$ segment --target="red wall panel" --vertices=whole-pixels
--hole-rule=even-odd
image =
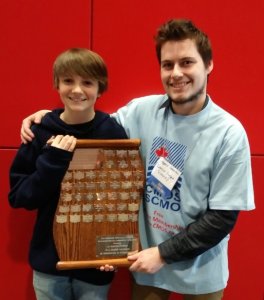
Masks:
[[[132,98],[146,94],[163,92],[159,77],[159,67],[156,59],[153,38],[156,28],[169,18],[178,17],[190,18],[210,36],[213,44],[215,68],[210,79],[209,91],[215,102],[225,108],[240,119],[248,132],[251,145],[253,166],[254,183],[257,209],[251,212],[242,212],[237,225],[231,236],[230,245],[230,279],[225,294],[224,300],[245,299],[263,300],[263,244],[263,222],[261,218],[263,211],[262,171],[264,167],[264,144],[262,136],[263,122],[261,117],[262,97],[262,78],[260,74],[264,66],[264,46],[261,39],[264,20],[263,15],[264,1],[254,0],[247,2],[222,0],[217,5],[208,0],[180,2],[173,0],[132,1],[116,0],[92,0],[58,1],[30,0],[13,1],[2,0],[0,4],[1,82],[1,102],[2,108],[0,132],[1,139],[0,146],[0,198],[1,202],[0,219],[2,242],[0,253],[2,260],[0,290],[0,299],[13,299],[30,300],[34,298],[31,280],[31,270],[27,263],[28,245],[34,220],[34,212],[10,209],[7,202],[8,184],[8,170],[15,151],[11,149],[19,145],[20,140],[19,135],[21,120],[30,113],[41,108],[52,108],[60,105],[60,101],[52,87],[52,63],[57,54],[67,48],[76,46],[91,47],[104,57],[109,69],[110,83],[109,91],[98,100],[97,107],[108,112],[112,112]],[[119,269],[110,292],[110,299],[129,299],[130,292],[129,273],[126,269]],[[170,299],[177,300],[181,298],[175,294]]]
[[[52,65],[55,58],[60,52],[71,47],[90,47],[91,31],[91,0],[80,0],[70,1],[58,0],[54,1],[48,0],[23,0],[15,1],[1,0],[0,7],[0,28],[1,32],[0,36],[1,52],[0,58],[1,72],[1,116],[0,137],[1,135],[0,147],[13,146],[19,145],[20,141],[19,133],[22,119],[27,115],[41,108],[52,108],[61,104],[56,92],[53,90],[52,79]]]
[[[226,290],[225,300],[243,299],[262,300],[264,296],[264,279],[263,275],[264,269],[264,260],[263,256],[264,250],[264,245],[263,241],[264,233],[263,217],[264,207],[263,175],[264,161],[264,156],[253,156],[252,159],[253,177],[255,194],[256,209],[249,212],[241,212],[236,226],[231,235],[229,251],[230,269],[230,278],[228,287]]]
[[[0,192],[1,208],[0,212],[1,238],[0,256],[2,260],[0,271],[1,280],[0,285],[0,299],[15,299],[28,300],[35,299],[32,287],[32,272],[27,262],[29,241],[31,236],[34,219],[34,212],[29,212],[22,210],[12,210],[7,203],[8,183],[8,171],[15,152],[11,149],[19,145],[20,141],[19,133],[22,119],[36,109],[48,107],[52,108],[61,104],[52,85],[52,65],[55,58],[60,52],[70,47],[90,47],[91,41],[91,0],[78,0],[66,2],[62,0],[53,1],[47,0],[21,0],[17,1],[1,0],[0,5],[0,35],[1,53],[0,57],[1,73],[1,81],[0,160],[1,170],[0,179]]]
[[[264,9],[264,4],[263,0],[242,1],[238,0],[215,2],[208,0],[194,1],[157,0],[147,1],[136,0],[130,1],[118,0],[114,1],[102,0],[95,0],[94,4],[93,25],[93,48],[104,56],[109,67],[110,79],[110,88],[108,93],[98,101],[98,107],[108,111],[114,111],[133,97],[162,92],[159,76],[159,67],[156,59],[153,38],[158,26],[170,18],[190,18],[209,35],[212,42],[214,55],[214,68],[209,81],[209,92],[215,102],[239,118],[247,130],[251,143],[252,153],[264,153],[264,144],[262,136],[263,121],[262,114],[262,80],[261,71],[264,67],[264,42],[261,38],[264,25],[263,13]]]
[[[0,287],[0,299],[34,299],[32,286],[31,282],[32,272],[28,264],[28,249],[32,231],[32,227],[34,219],[34,213],[21,210],[14,210],[9,207],[7,197],[9,184],[8,183],[8,173],[11,161],[12,161],[16,151],[14,150],[0,150],[1,177],[0,200],[1,204],[0,217],[1,239],[0,256],[2,261],[1,262],[0,274],[1,278]]]

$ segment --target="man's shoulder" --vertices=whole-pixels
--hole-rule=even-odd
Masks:
[[[243,137],[247,138],[247,134],[245,129],[243,125],[240,120],[231,113],[226,110],[218,105],[214,103],[212,103],[212,108],[210,112],[210,119],[209,124],[208,124],[210,129],[215,132],[216,130],[219,134],[221,132],[225,134],[225,138],[232,140],[235,144],[242,137]]]
[[[228,126],[233,125],[235,125],[239,127],[243,127],[243,126],[238,118],[230,112],[228,111],[224,108],[213,102],[212,101],[213,112],[215,116],[217,116],[222,119],[224,123]]]
[[[163,106],[163,104],[167,102],[168,100],[168,96],[163,94],[164,95],[161,94],[157,95],[150,95],[132,99],[128,104],[124,106],[124,107],[130,111],[133,110],[139,110],[142,112],[147,112],[155,110],[157,110]]]
[[[148,95],[132,99],[130,102],[143,103],[145,104],[150,103],[163,102],[167,100],[168,98],[169,97],[165,94],[156,94],[152,95]]]

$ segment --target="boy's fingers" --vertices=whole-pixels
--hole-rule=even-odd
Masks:
[[[76,145],[77,139],[73,136],[65,135],[67,136],[60,135],[55,136],[57,137],[51,137],[47,142],[47,144],[51,145],[51,146],[59,148],[67,151],[72,152],[74,151]]]

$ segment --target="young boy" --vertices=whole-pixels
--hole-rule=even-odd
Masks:
[[[33,283],[37,299],[41,300],[45,299],[56,300],[107,299],[107,294],[115,272],[102,272],[96,269],[89,269],[62,271],[56,271],[56,264],[59,259],[55,246],[52,232],[53,226],[53,221],[60,193],[60,185],[72,158],[77,139],[123,139],[127,138],[125,131],[116,121],[107,114],[94,109],[95,102],[107,88],[107,69],[105,63],[99,55],[87,49],[75,48],[66,51],[59,55],[55,61],[53,69],[54,85],[57,90],[64,105],[64,109],[57,109],[47,114],[39,125],[34,125],[32,129],[36,137],[32,143],[22,144],[11,166],[10,173],[10,186],[9,201],[11,206],[15,208],[24,208],[28,210],[37,210],[37,216],[30,247],[29,259],[33,272]]]

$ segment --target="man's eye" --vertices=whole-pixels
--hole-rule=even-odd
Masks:
[[[183,66],[188,66],[194,63],[192,62],[194,61],[188,60],[184,61],[183,61],[182,65],[183,63]]]
[[[171,69],[172,68],[172,64],[170,63],[163,63],[162,66],[163,69]]]

